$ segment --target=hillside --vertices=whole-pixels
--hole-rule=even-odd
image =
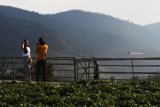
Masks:
[[[73,41],[76,45],[76,46],[80,48],[83,47],[93,46],[92,51],[94,50],[95,55],[96,57],[99,53],[100,55],[101,56],[116,56],[114,57],[122,56],[124,57],[128,51],[138,51],[146,53],[146,55],[152,54],[154,53],[153,51],[155,47],[155,42],[152,41],[153,36],[151,32],[149,30],[142,26],[127,22],[128,21],[120,20],[111,16],[103,15],[104,14],[91,13],[78,10],[71,10],[73,11],[69,11],[56,14],[47,16],[58,23],[58,25],[64,24],[62,25],[66,27],[59,26],[61,27],[55,27],[57,32],[63,36],[63,38],[65,38]],[[91,48],[87,48],[85,49],[89,49]]]
[[[1,19],[0,26],[0,40],[1,44],[0,48],[1,48],[0,56],[10,56],[12,55],[17,56],[21,55],[21,46],[22,40],[27,38],[29,40],[32,51],[32,54],[35,55],[35,46],[38,41],[38,38],[44,34],[46,34],[45,37],[48,42],[49,46],[52,46],[54,49],[55,50],[51,49],[49,50],[49,54],[52,55],[53,51],[57,51],[53,54],[59,54],[61,53],[59,49],[64,48],[66,48],[66,45],[64,45],[65,41],[60,38],[56,33],[56,32],[50,30],[45,27],[44,26],[44,25],[38,23],[25,20],[13,18],[14,17],[3,16],[5,15],[0,15],[0,21]],[[57,42],[53,42],[53,40],[55,41]],[[58,46],[56,45],[59,44]]]
[[[49,45],[49,56],[75,56],[88,57],[86,56],[94,57],[92,56],[99,57],[127,57],[127,52],[132,51],[144,52],[146,56],[154,55],[159,51],[156,47],[158,43],[157,39],[154,37],[153,33],[147,28],[143,26],[138,25],[106,15],[75,10],[59,13],[58,14],[44,15],[15,8],[14,7],[0,6],[0,16],[1,20],[0,25],[0,38],[0,42],[4,45],[0,45],[3,50],[0,55],[19,55],[19,46],[23,38],[27,38],[31,41],[30,45],[31,45],[33,51],[33,55],[35,55],[34,51],[35,49],[35,44],[37,41],[39,36],[45,34],[46,41]],[[10,46],[10,43],[15,44]],[[7,52],[9,54],[3,54]],[[15,39],[10,39],[13,38]]]

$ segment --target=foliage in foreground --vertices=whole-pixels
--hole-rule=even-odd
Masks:
[[[148,80],[134,80],[118,82],[111,80],[101,80],[99,81],[95,81],[87,82],[83,81],[75,83],[54,84],[50,83],[34,83],[30,84],[22,83],[1,83],[0,88],[0,106],[2,107],[11,106],[15,106],[22,107],[29,106],[34,107],[32,106],[44,107],[48,106],[69,107],[78,107],[76,106],[83,107],[96,107],[117,106],[125,107],[134,106],[132,107],[139,106],[160,106],[160,83],[154,81]]]

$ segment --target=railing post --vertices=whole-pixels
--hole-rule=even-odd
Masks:
[[[75,56],[74,58],[74,82],[78,81],[77,80],[77,70],[76,72],[77,64]]]
[[[134,78],[134,70],[133,59],[131,57],[131,63],[133,76],[132,78]]]
[[[11,57],[12,63],[11,61],[12,65],[12,69],[13,75],[13,80],[15,80],[15,76],[14,63],[14,57],[13,56]]]
[[[79,72],[78,74],[79,70],[79,61],[76,57],[76,81],[79,80]]]
[[[87,62],[85,60],[85,70],[87,67]],[[88,78],[87,75],[88,77],[87,72],[89,70],[86,70],[86,79],[88,79]]]
[[[99,66],[98,62],[94,59],[93,61],[94,73],[94,77],[93,75],[94,80],[98,80],[99,78]]]
[[[5,69],[6,71],[5,64],[5,57],[3,55],[2,60],[2,65],[3,69],[2,67],[3,75],[3,81],[5,77]]]

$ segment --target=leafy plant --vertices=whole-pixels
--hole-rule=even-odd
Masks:
[[[87,84],[84,84],[84,80],[83,82],[73,83],[63,83],[59,84],[47,83],[34,83],[30,84],[24,83],[10,82],[8,83],[4,82],[0,84],[0,106],[3,107],[9,106],[12,107],[16,106],[20,107],[29,106],[36,106],[40,107],[49,106],[63,107],[61,106],[68,107],[96,107],[117,106],[121,107],[142,106],[159,106],[160,104],[160,83],[155,81],[147,80],[140,80],[136,79],[138,80],[131,80],[118,82],[111,80],[99,80],[87,82]]]

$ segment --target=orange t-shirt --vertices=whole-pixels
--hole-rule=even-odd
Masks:
[[[48,45],[47,44],[43,45],[37,44],[36,50],[37,54],[37,60],[46,60],[46,54],[48,50]]]

